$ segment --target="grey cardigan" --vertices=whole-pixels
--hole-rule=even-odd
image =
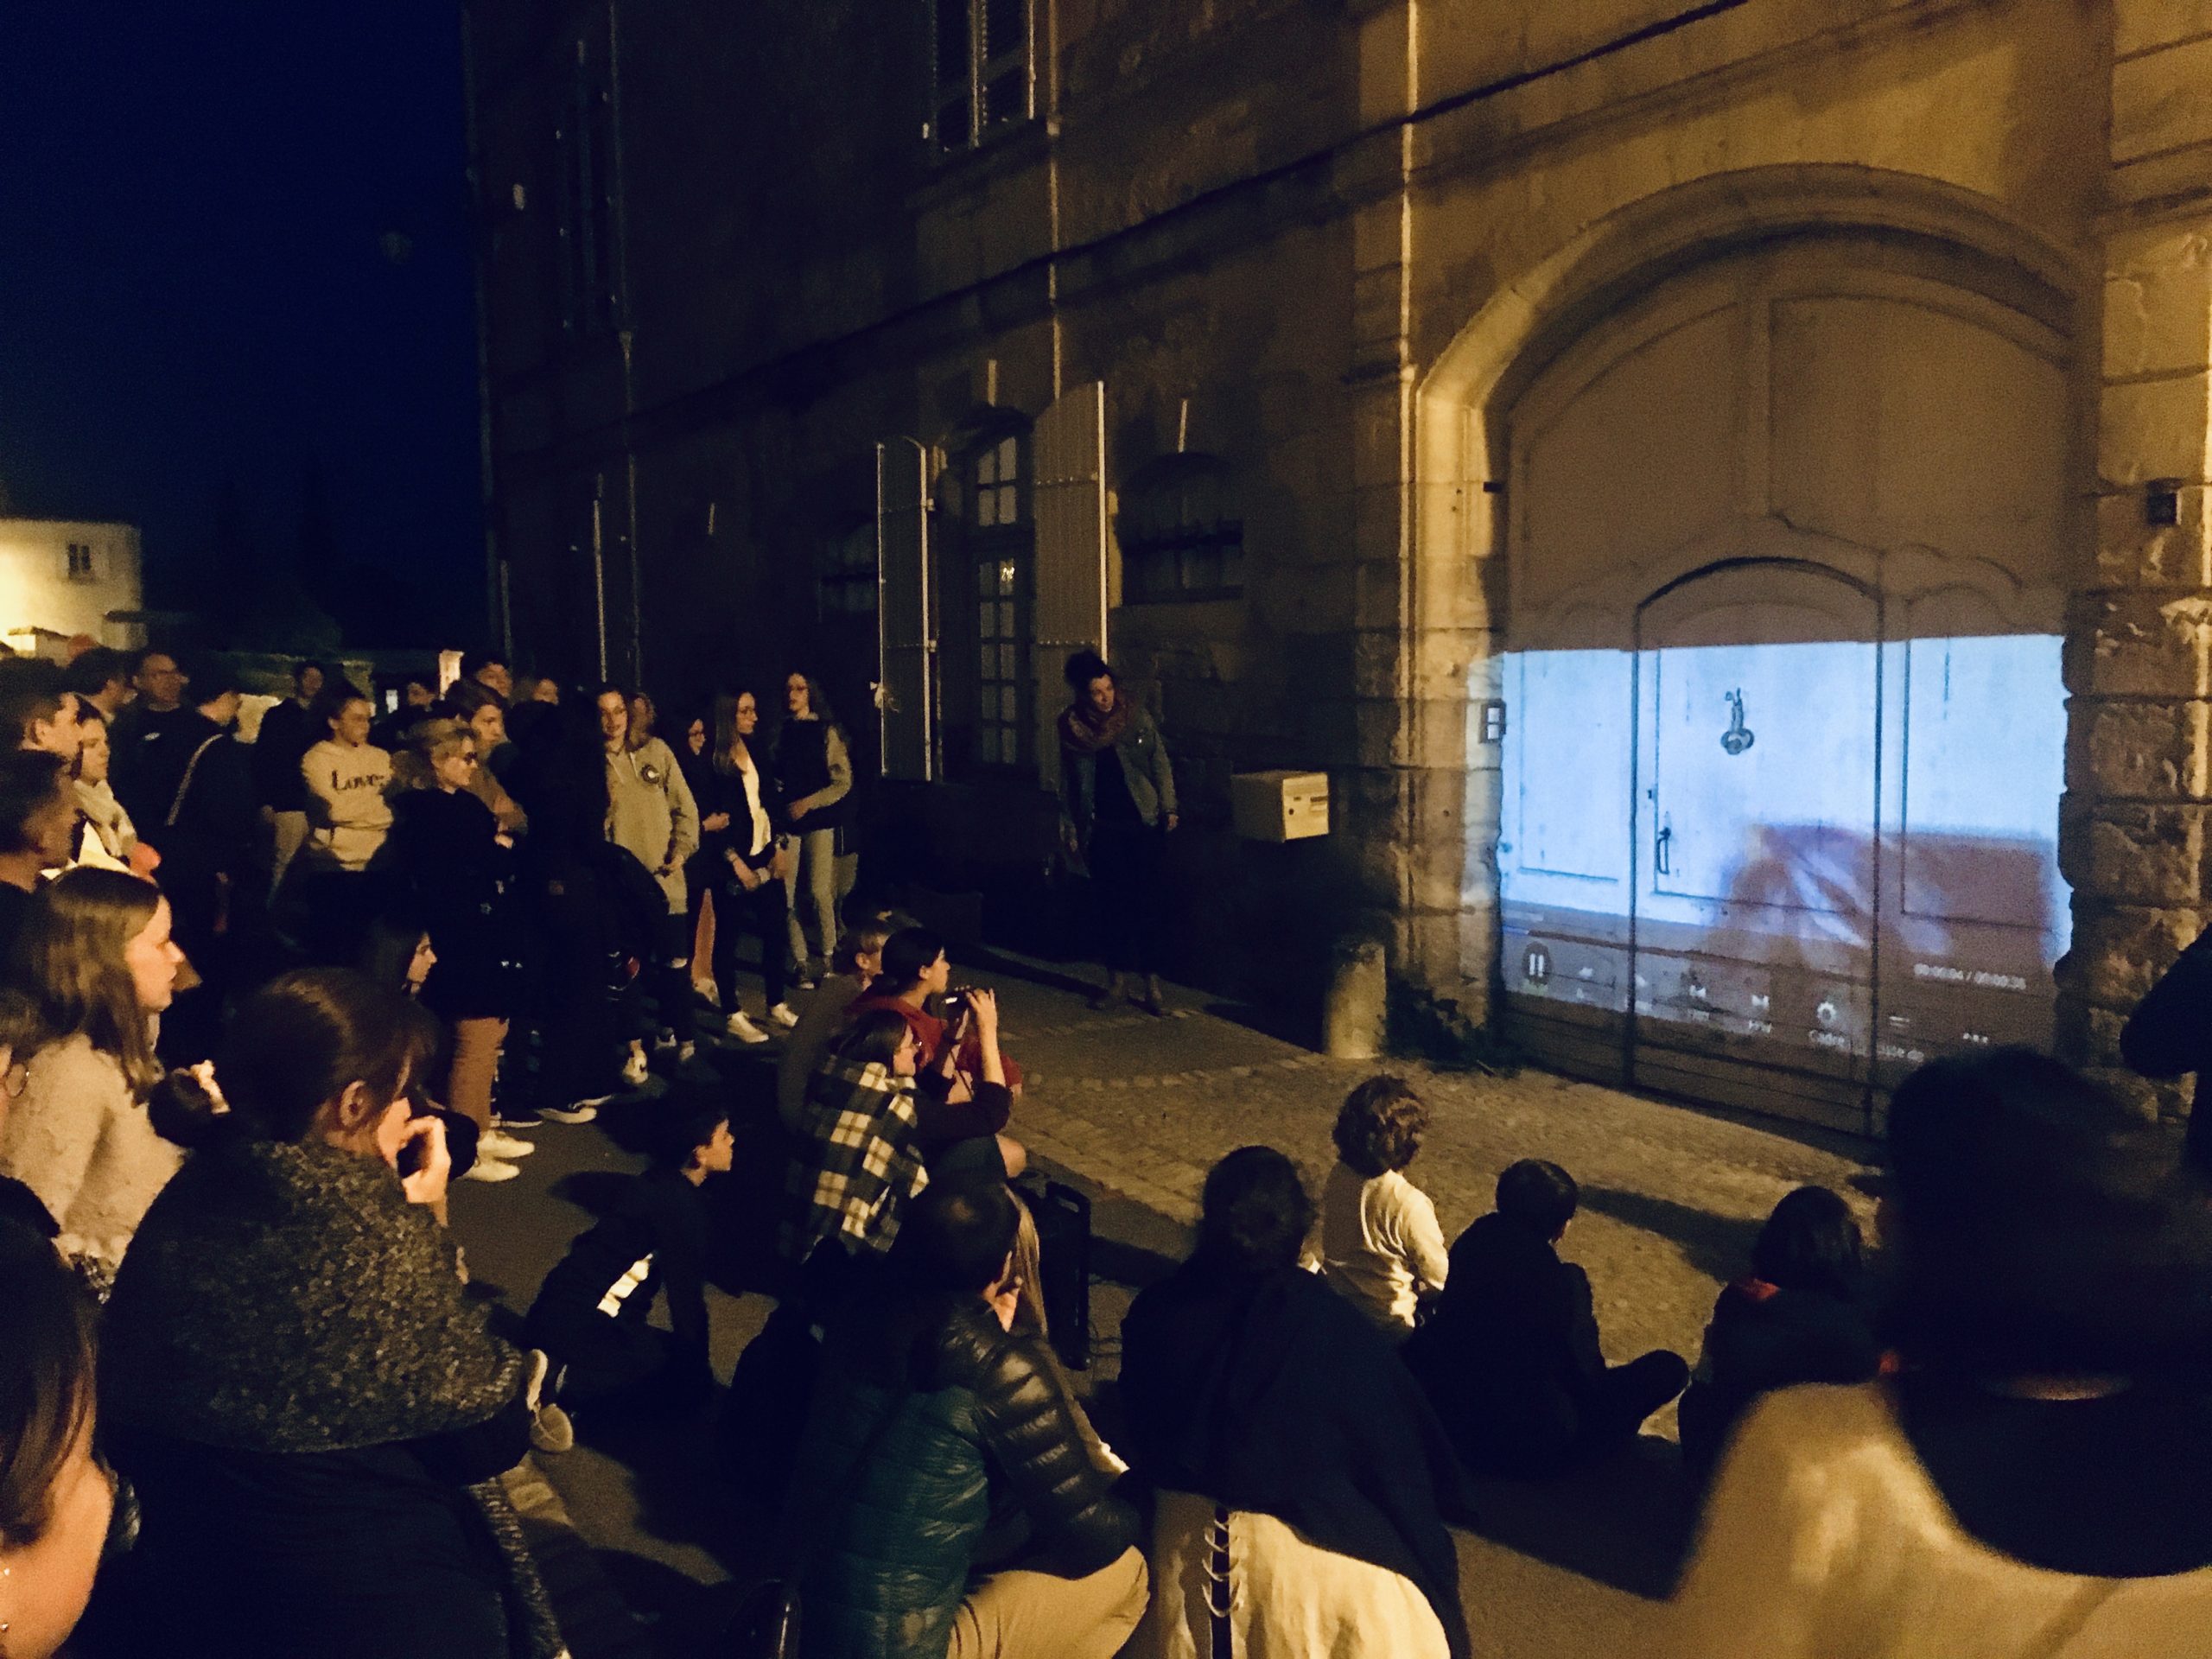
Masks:
[[[1146,826],[1158,827],[1163,816],[1179,813],[1172,763],[1149,711],[1138,704],[1134,719],[1111,752],[1121,766],[1130,795]],[[1074,831],[1080,844],[1087,845],[1096,822],[1096,768],[1103,755],[1074,751],[1063,745],[1060,783],[1062,824]]]

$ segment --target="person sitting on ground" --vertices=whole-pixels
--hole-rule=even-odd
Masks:
[[[867,918],[849,926],[841,936],[830,972],[805,1001],[796,1027],[788,1036],[778,1067],[778,1112],[786,1129],[797,1132],[803,1122],[809,1084],[865,988],[881,972],[881,954],[888,938],[912,923],[886,912]]]
[[[631,1182],[603,1219],[575,1240],[545,1278],[525,1321],[528,1341],[550,1356],[556,1370],[549,1394],[582,1432],[695,1407],[710,1396],[713,1386],[705,1289],[710,1228],[700,1188],[709,1176],[729,1172],[734,1150],[726,1105],[703,1092],[677,1099],[662,1111],[656,1166]],[[664,1292],[671,1330],[659,1330],[649,1322],[655,1299]]]
[[[111,1281],[149,1205],[178,1170],[183,1154],[160,1133],[146,1102],[165,1071],[155,1054],[153,1021],[170,1003],[182,955],[171,938],[169,903],[152,883],[122,872],[86,868],[67,873],[40,893],[16,944],[11,978],[37,999],[48,1039],[31,1061],[22,1092],[9,1111],[0,1144],[0,1172],[29,1185],[60,1225],[57,1246],[99,1288]]]
[[[1799,1382],[1853,1384],[1875,1376],[1882,1357],[1864,1304],[1863,1242],[1859,1224],[1843,1198],[1824,1186],[1797,1187],[1781,1200],[1761,1229],[1752,1251],[1751,1274],[1721,1291],[1705,1334],[1702,1353],[1678,1409],[1684,1468],[1700,1486],[1707,1480],[1735,1424],[1761,1395]]]
[[[1479,1472],[1542,1478],[1632,1442],[1644,1420],[1683,1391],[1688,1367],[1678,1355],[1657,1350],[1623,1366],[1608,1367],[1603,1357],[1590,1282],[1580,1267],[1560,1261],[1556,1249],[1579,1206],[1579,1192],[1571,1176],[1555,1164],[1529,1159],[1510,1166],[1497,1179],[1496,1211],[1477,1220],[1451,1247],[1448,1281],[1431,1315],[1402,1350],[1471,1469]]]
[[[950,1020],[930,1009],[932,999],[941,999],[948,993],[951,970],[944,939],[930,928],[911,927],[894,934],[884,945],[881,973],[854,1005],[855,1012],[863,1007],[888,1007],[899,1012],[914,1031],[922,1050],[924,1073],[948,1080],[957,1073],[973,1074],[981,1068],[982,1055],[973,1027],[957,1034]],[[1001,1058],[1009,1089],[1017,1097],[1021,1088],[1022,1069],[1009,1057]]]
[[[35,1236],[0,1222],[0,1648],[12,1659],[48,1659],[61,1649],[87,1605],[110,1530],[116,1486],[93,1451],[96,1421],[96,1308],[83,1287]]]
[[[79,812],[67,770],[59,758],[41,751],[0,751],[0,963],[8,960],[48,873],[67,867],[75,844]]]
[[[1449,1270],[1446,1245],[1431,1199],[1402,1174],[1417,1154],[1428,1121],[1427,1107],[1403,1079],[1382,1074],[1354,1088],[1340,1110],[1332,1133],[1339,1158],[1323,1190],[1319,1253],[1325,1279],[1395,1342],[1412,1335],[1422,1302],[1442,1291]]]
[[[819,1381],[802,1436],[783,1535],[823,1541],[801,1574],[808,1651],[926,1659],[1052,1652],[1067,1659],[1111,1659],[1141,1621],[1147,1596],[1140,1516],[1096,1465],[1055,1386],[1041,1339],[1014,1331],[1020,1293],[1012,1268],[1019,1222],[1014,1198],[1002,1183],[933,1186],[915,1202],[887,1264],[830,1319]]]
[[[429,1213],[444,1192],[448,1168],[439,1119],[410,1117],[407,1084],[431,1046],[427,1014],[351,969],[314,969],[283,975],[242,1003],[207,1086],[185,1073],[168,1080],[199,1128],[199,1147],[149,1214],[118,1281],[104,1325],[103,1398],[115,1462],[137,1490],[143,1517],[118,1613],[144,1628],[135,1653],[175,1650],[178,1631],[219,1632],[226,1659],[386,1659],[403,1653],[502,1659],[560,1650],[514,1516],[494,1478],[527,1452],[536,1371],[487,1331],[482,1311],[465,1299],[453,1243]]]
[[[1814,1659],[1814,1656],[2162,1656],[2212,1654],[2203,1610],[2212,1604],[2212,1406],[2202,1382],[2212,1349],[2212,1234],[2202,1175],[2177,1156],[2172,1134],[2053,1059],[2023,1048],[1932,1061],[1905,1079],[1891,1099],[1881,1230],[1895,1257],[1884,1329],[1899,1360],[1895,1376],[1848,1387],[1808,1385],[1781,1389],[1754,1406],[1727,1444],[1662,1652],[1686,1659]]]
[[[46,1039],[36,1001],[23,992],[0,985],[0,1147],[5,1144],[8,1121],[14,1101],[21,1096],[28,1082],[28,1066]],[[0,1175],[0,1227],[12,1226],[29,1231],[51,1243],[60,1234],[60,1225],[36,1192],[13,1176]]]
[[[919,1048],[906,1022],[893,1010],[877,1009],[857,1014],[827,1055],[810,1084],[807,1109],[788,1171],[786,1217],[779,1238],[780,1252],[790,1263],[804,1263],[821,1241],[834,1240],[855,1253],[887,1254],[893,1244],[906,1208],[930,1181],[919,1148],[914,1079]]]
[[[1196,1250],[1167,1278],[1140,1293],[1124,1320],[1121,1389],[1131,1464],[1160,1491],[1154,1547],[1153,1650],[1172,1659],[1216,1652],[1336,1655],[1353,1659],[1440,1659],[1468,1652],[1454,1548],[1443,1516],[1468,1509],[1458,1464],[1434,1414],[1373,1323],[1298,1263],[1314,1212],[1294,1164],[1274,1149],[1251,1146],[1229,1154],[1205,1178]],[[1209,1531],[1217,1524],[1227,1532],[1229,1647],[1208,1644]]]

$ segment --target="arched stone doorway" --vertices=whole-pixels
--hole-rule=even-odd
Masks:
[[[1474,665],[1470,694],[1503,702],[1505,733],[1487,757],[1471,739],[1466,892],[1471,968],[1491,940],[1503,1021],[1537,1058],[1562,1070],[1856,1129],[1870,1127],[1884,1089],[1923,1057],[1986,1042],[2050,1040],[2054,963],[2068,939],[2067,897],[2056,865],[2066,709],[2060,666],[2080,426],[2069,304],[2055,288],[1925,234],[1819,222],[1691,250],[1535,326],[1481,402],[1491,521],[1491,650]]]

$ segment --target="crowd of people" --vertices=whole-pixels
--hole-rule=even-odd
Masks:
[[[564,1644],[499,1477],[524,1455],[683,1418],[717,1397],[708,1307],[743,1115],[779,1305],[727,1382],[718,1467],[773,1515],[766,1582],[724,1637],[733,1653],[800,1607],[800,1651],[820,1656],[1465,1656],[1472,1650],[1453,1527],[1478,1518],[1481,1480],[1548,1481],[1618,1456],[1677,1399],[1685,1481],[1705,1505],[1697,1550],[1651,1649],[1689,1656],[2198,1653],[2212,1552],[2201,1495],[2212,1470],[2212,1196],[2173,1139],[2056,1060],[2015,1049],[1927,1065],[1894,1095],[1877,1255],[1843,1193],[1803,1186],[1778,1203],[1713,1308],[1699,1351],[1607,1362],[1590,1276],[1565,1251],[1581,1194],[1556,1162],[1519,1160],[1454,1241],[1414,1177],[1430,1108],[1406,1078],[1375,1076],[1344,1100],[1326,1179],[1310,1188],[1291,1150],[1244,1147],[1207,1173],[1192,1251],[1128,1309],[1117,1384],[1086,1398],[1060,1356],[1049,1286],[1065,1262],[1018,1133],[1024,1084],[989,988],[956,985],[946,939],[905,914],[851,901],[852,759],[814,681],[789,676],[772,737],[750,691],[671,723],[632,687],[566,690],[479,656],[454,686],[407,681],[385,713],[331,668],[304,663],[248,745],[231,676],[162,653],[1,666],[0,974],[0,1655],[148,1653],[553,1659]],[[1077,658],[1062,722],[1064,834],[1113,916],[1103,1001],[1158,1010],[1160,859],[1179,809],[1160,732],[1099,659]],[[582,1124],[653,1071],[651,1166],[570,1245],[505,1335],[488,1324],[446,1224],[451,1181],[512,1181],[542,1123]],[[2194,953],[2139,1014],[2130,1052],[2171,1073],[2212,1062]]]

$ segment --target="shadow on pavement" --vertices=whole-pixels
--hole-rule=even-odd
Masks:
[[[1478,1478],[1471,1483],[1477,1503],[1476,1518],[1463,1529],[1551,1565],[1651,1600],[1666,1599],[1672,1592],[1689,1548],[1694,1517],[1676,1449],[1671,1443],[1645,1435],[1624,1452],[1544,1484]]]
[[[1202,1010],[1205,1014],[1304,1049],[1318,1049],[1319,1033],[1311,1014],[1296,1007],[1240,1002],[1216,1001],[1205,1003]]]
[[[1580,1190],[1582,1206],[1675,1243],[1694,1267],[1725,1284],[1742,1275],[1749,1268],[1751,1250],[1764,1221],[1726,1217],[1672,1201],[1622,1189],[1584,1185]]]

